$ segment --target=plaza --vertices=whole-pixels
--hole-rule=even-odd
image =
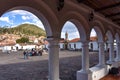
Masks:
[[[9,54],[0,52],[0,80],[48,80],[48,54],[44,54],[43,52],[43,56],[32,56],[30,57],[29,55],[29,59],[24,59],[23,52],[24,51],[18,51],[16,52],[12,52]],[[60,57],[59,55],[60,59],[60,78],[63,80],[75,80],[76,78],[76,71],[79,70],[80,70],[81,66],[81,52],[77,51],[60,51]],[[90,56],[92,59],[90,61],[91,67],[97,64],[98,63],[97,52],[90,52]]]

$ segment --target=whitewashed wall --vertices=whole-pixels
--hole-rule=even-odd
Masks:
[[[60,49],[64,49],[64,43],[59,43]]]
[[[3,46],[2,51],[3,52],[5,52],[11,50],[11,46]]]
[[[77,42],[73,43],[68,43],[68,48],[71,49],[75,50],[76,49],[81,49],[82,47],[82,46],[81,42]],[[70,45],[71,45],[71,46],[70,47]]]
[[[89,42],[89,49],[91,49],[91,43],[93,44],[93,51],[97,51],[99,48],[98,47],[98,43],[96,41],[92,41],[92,42]]]
[[[33,48],[35,48],[36,45],[27,45],[23,46],[23,49],[29,49],[29,50]]]
[[[25,49],[23,50],[28,49],[36,48],[35,47],[36,45],[26,45],[24,46],[4,46],[1,48],[3,52],[9,51],[12,50],[16,50],[17,48],[18,47],[18,49]]]

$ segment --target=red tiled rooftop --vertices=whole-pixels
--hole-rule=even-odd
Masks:
[[[75,38],[69,41],[70,42],[79,42],[80,40],[80,38]],[[90,37],[90,41],[96,41],[97,40],[97,36],[92,36],[94,37]]]

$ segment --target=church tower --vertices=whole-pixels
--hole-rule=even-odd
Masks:
[[[65,50],[68,50],[68,32],[66,31],[65,35],[65,39],[64,46]]]
[[[68,41],[68,32],[66,30],[65,36],[65,40]]]

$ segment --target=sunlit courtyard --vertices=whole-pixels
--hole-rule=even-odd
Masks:
[[[45,51],[42,56],[29,56],[29,58],[28,59],[24,59],[23,52],[24,51],[18,51],[16,52],[11,52],[10,54],[6,53],[4,53],[0,52],[0,80],[48,80],[49,76],[48,75],[48,55]],[[79,51],[60,51],[59,55],[60,59],[60,79],[63,80],[76,80],[76,71],[80,70],[81,68],[81,52]],[[93,66],[97,64],[98,62],[98,56],[97,52],[90,52],[90,66]]]

